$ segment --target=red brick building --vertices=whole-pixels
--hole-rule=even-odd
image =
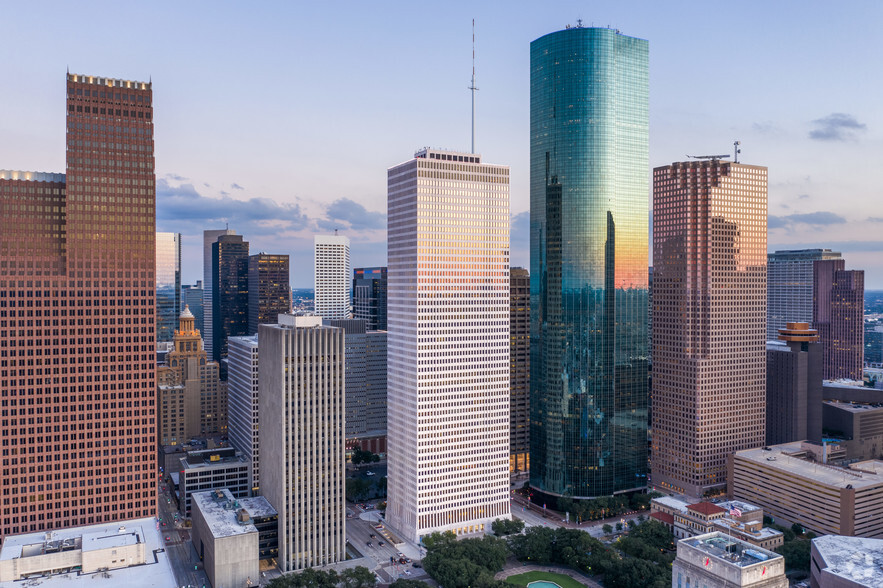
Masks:
[[[0,460],[0,538],[13,534],[155,515],[156,384],[155,379],[155,187],[151,83],[67,74],[66,174],[0,171]]]

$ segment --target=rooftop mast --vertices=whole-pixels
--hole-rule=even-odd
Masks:
[[[472,143],[471,144],[471,153],[475,154],[475,91],[479,89],[475,86],[475,41],[474,18],[472,21],[472,41],[473,45],[472,50],[472,76],[471,85],[467,88],[471,91],[472,99],[472,113],[471,136]]]

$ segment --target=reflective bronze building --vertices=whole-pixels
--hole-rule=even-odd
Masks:
[[[765,444],[766,366],[767,168],[712,159],[671,164],[654,169],[653,284],[653,385],[652,485],[697,497],[726,484],[726,455]]]
[[[2,510],[0,514],[0,539],[12,534],[152,516],[156,513],[155,458],[156,443],[155,360],[155,187],[151,83],[70,74],[66,75],[66,174],[0,171],[0,435]]]
[[[864,270],[845,270],[845,261],[841,259],[813,261],[813,327],[818,330],[822,349],[824,367],[823,376],[825,380],[840,379],[863,380],[864,332]]]
[[[248,334],[257,334],[259,324],[276,324],[278,315],[291,311],[291,290],[289,282],[289,255],[277,254],[258,253],[248,258]]]

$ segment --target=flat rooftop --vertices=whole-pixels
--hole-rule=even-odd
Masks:
[[[742,568],[782,557],[778,554],[731,537],[719,532],[716,532],[680,540],[679,545],[684,544],[696,549],[709,556],[717,559],[725,564]]]
[[[883,403],[870,403],[848,402],[844,402],[833,400],[825,400],[823,403],[844,411],[855,413],[883,410]]]
[[[227,489],[222,490],[199,492],[192,494],[194,509],[198,508],[211,532],[215,538],[229,537],[258,531],[253,523],[240,524],[237,518],[237,514],[240,509],[244,509],[252,519],[278,515],[277,512],[264,497],[256,497],[235,499]]]
[[[826,571],[864,586],[883,586],[883,540],[845,536],[827,535],[813,539],[813,544],[827,565]]]
[[[852,464],[847,468],[824,464],[802,458],[807,452],[801,448],[801,442],[790,443],[746,450],[736,452],[735,458],[749,460],[767,468],[772,468],[788,474],[837,488],[845,488],[850,485],[856,489],[883,485],[883,475],[870,471],[883,471],[883,462],[863,462],[862,471],[856,471],[858,464]],[[881,463],[878,470],[877,463]]]
[[[188,452],[185,457],[181,458],[181,464],[184,469],[200,468],[224,466],[237,463],[247,463],[244,455],[239,452],[234,448],[230,447],[208,449]]]
[[[103,572],[85,574],[71,573],[32,578],[10,584],[30,588],[54,588],[59,587],[88,588],[96,586],[136,588],[166,588],[178,586],[166,553],[162,535],[156,528],[157,522],[155,518],[143,518],[103,524],[7,536],[0,551],[0,559],[6,560],[21,557],[22,552],[46,542],[48,533],[50,542],[60,542],[81,540],[83,551],[126,545],[142,541],[145,545],[146,564],[139,565]]]
[[[62,173],[10,170],[0,169],[0,180],[19,180],[43,182],[66,182],[66,174]]]

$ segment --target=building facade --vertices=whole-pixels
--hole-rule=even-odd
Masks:
[[[219,363],[208,360],[199,331],[195,330],[195,319],[186,306],[180,317],[179,328],[175,330],[173,339],[174,349],[168,355],[168,365],[157,367],[159,439],[160,445],[178,445],[196,436],[227,433],[227,384],[221,381]]]
[[[776,549],[784,543],[784,536],[782,532],[772,528],[763,527],[763,509],[748,503],[734,500],[715,503],[707,502],[689,503],[670,496],[664,496],[652,500],[650,517],[662,522],[671,530],[676,539],[680,539],[718,531],[727,533],[741,540],[766,549]]]
[[[711,533],[680,540],[677,544],[677,556],[672,565],[672,588],[788,588],[789,581],[785,574],[785,561],[782,555],[716,531]]]
[[[524,472],[529,470],[530,431],[530,279],[528,271],[523,268],[510,268],[510,275],[510,472]]]
[[[822,366],[821,348],[816,330],[810,329],[808,324],[790,322],[779,330],[779,341],[767,342],[766,399],[766,445],[774,445],[804,440],[821,443],[822,439]]]
[[[182,312],[185,306],[189,307],[191,312],[195,318],[195,329],[201,332],[205,338],[206,334],[204,320],[204,299],[203,284],[202,280],[197,280],[196,284],[192,285],[183,285],[181,295],[181,305],[180,309]]]
[[[204,230],[203,235],[203,275],[203,318],[204,330],[201,330],[205,339],[205,348],[210,358],[215,358],[213,346],[214,338],[213,333],[214,329],[213,314],[213,286],[214,282],[213,265],[213,245],[221,235],[234,235],[235,231],[227,229]]]
[[[181,233],[156,232],[156,342],[168,342],[172,340],[178,317],[181,310]]]
[[[231,447],[199,450],[188,452],[185,457],[180,459],[178,471],[178,508],[186,518],[192,517],[193,494],[203,492],[224,489],[228,490],[234,499],[247,498],[250,492],[249,483],[249,464],[242,453]]]
[[[0,476],[4,507],[0,517],[0,541],[8,535],[154,516],[156,512],[155,292],[155,180],[153,146],[152,87],[150,83],[70,74],[66,75],[66,175],[0,170],[0,398],[4,413],[0,426],[4,464]],[[102,465],[102,476],[95,475],[95,452],[113,452]]]
[[[385,520],[397,533],[412,541],[435,531],[452,531],[458,534],[482,532],[496,518],[509,518],[509,168],[482,163],[480,155],[423,149],[414,158],[388,169],[388,267],[389,285],[388,328],[388,503]]]
[[[387,330],[387,267],[369,267],[367,268],[355,268],[353,274],[353,317],[359,319],[367,320],[366,330]]]
[[[653,412],[652,468],[653,484],[696,497],[726,484],[726,454],[765,443],[766,369],[766,266],[767,168],[715,160],[678,163],[654,169]]]
[[[248,271],[249,243],[244,241],[241,235],[220,235],[212,245],[213,283],[212,297],[213,301],[212,319],[213,325],[213,359],[221,363],[227,356],[227,339],[232,336],[241,336],[248,335]]]
[[[841,260],[814,261],[814,290],[813,327],[818,330],[823,354],[823,376],[825,380],[841,379],[862,380],[864,344],[864,270],[845,270],[845,261]]]
[[[351,278],[352,274],[350,256],[350,242],[348,237],[336,235],[315,235],[314,240],[314,297],[315,313],[324,318],[340,319],[351,318],[352,312],[352,285]]]
[[[767,340],[777,340],[779,329],[785,327],[788,322],[800,322],[812,324],[813,318],[813,263],[817,260],[830,260],[841,259],[841,253],[825,249],[806,249],[802,250],[782,250],[768,254],[767,325]]]
[[[253,493],[258,493],[260,486],[259,431],[259,348],[257,335],[239,337],[229,337],[228,342],[228,426],[227,433],[230,443],[244,454],[251,464],[250,485]]]
[[[259,326],[259,419],[261,435],[261,492],[279,513],[279,567],[283,572],[330,564],[346,559],[344,491],[345,465],[344,415],[345,411],[344,334],[342,329],[322,326],[320,317],[298,317],[288,314],[279,316],[279,324]]]
[[[291,308],[291,291],[289,281],[289,255],[260,253],[249,257],[248,262],[248,335],[257,334],[259,324],[276,324],[278,315],[290,312]]]
[[[648,178],[648,42],[610,29],[572,27],[543,36],[531,43],[531,194],[530,229],[531,233],[530,486],[547,494],[577,498],[592,498],[646,487],[647,445]]]

